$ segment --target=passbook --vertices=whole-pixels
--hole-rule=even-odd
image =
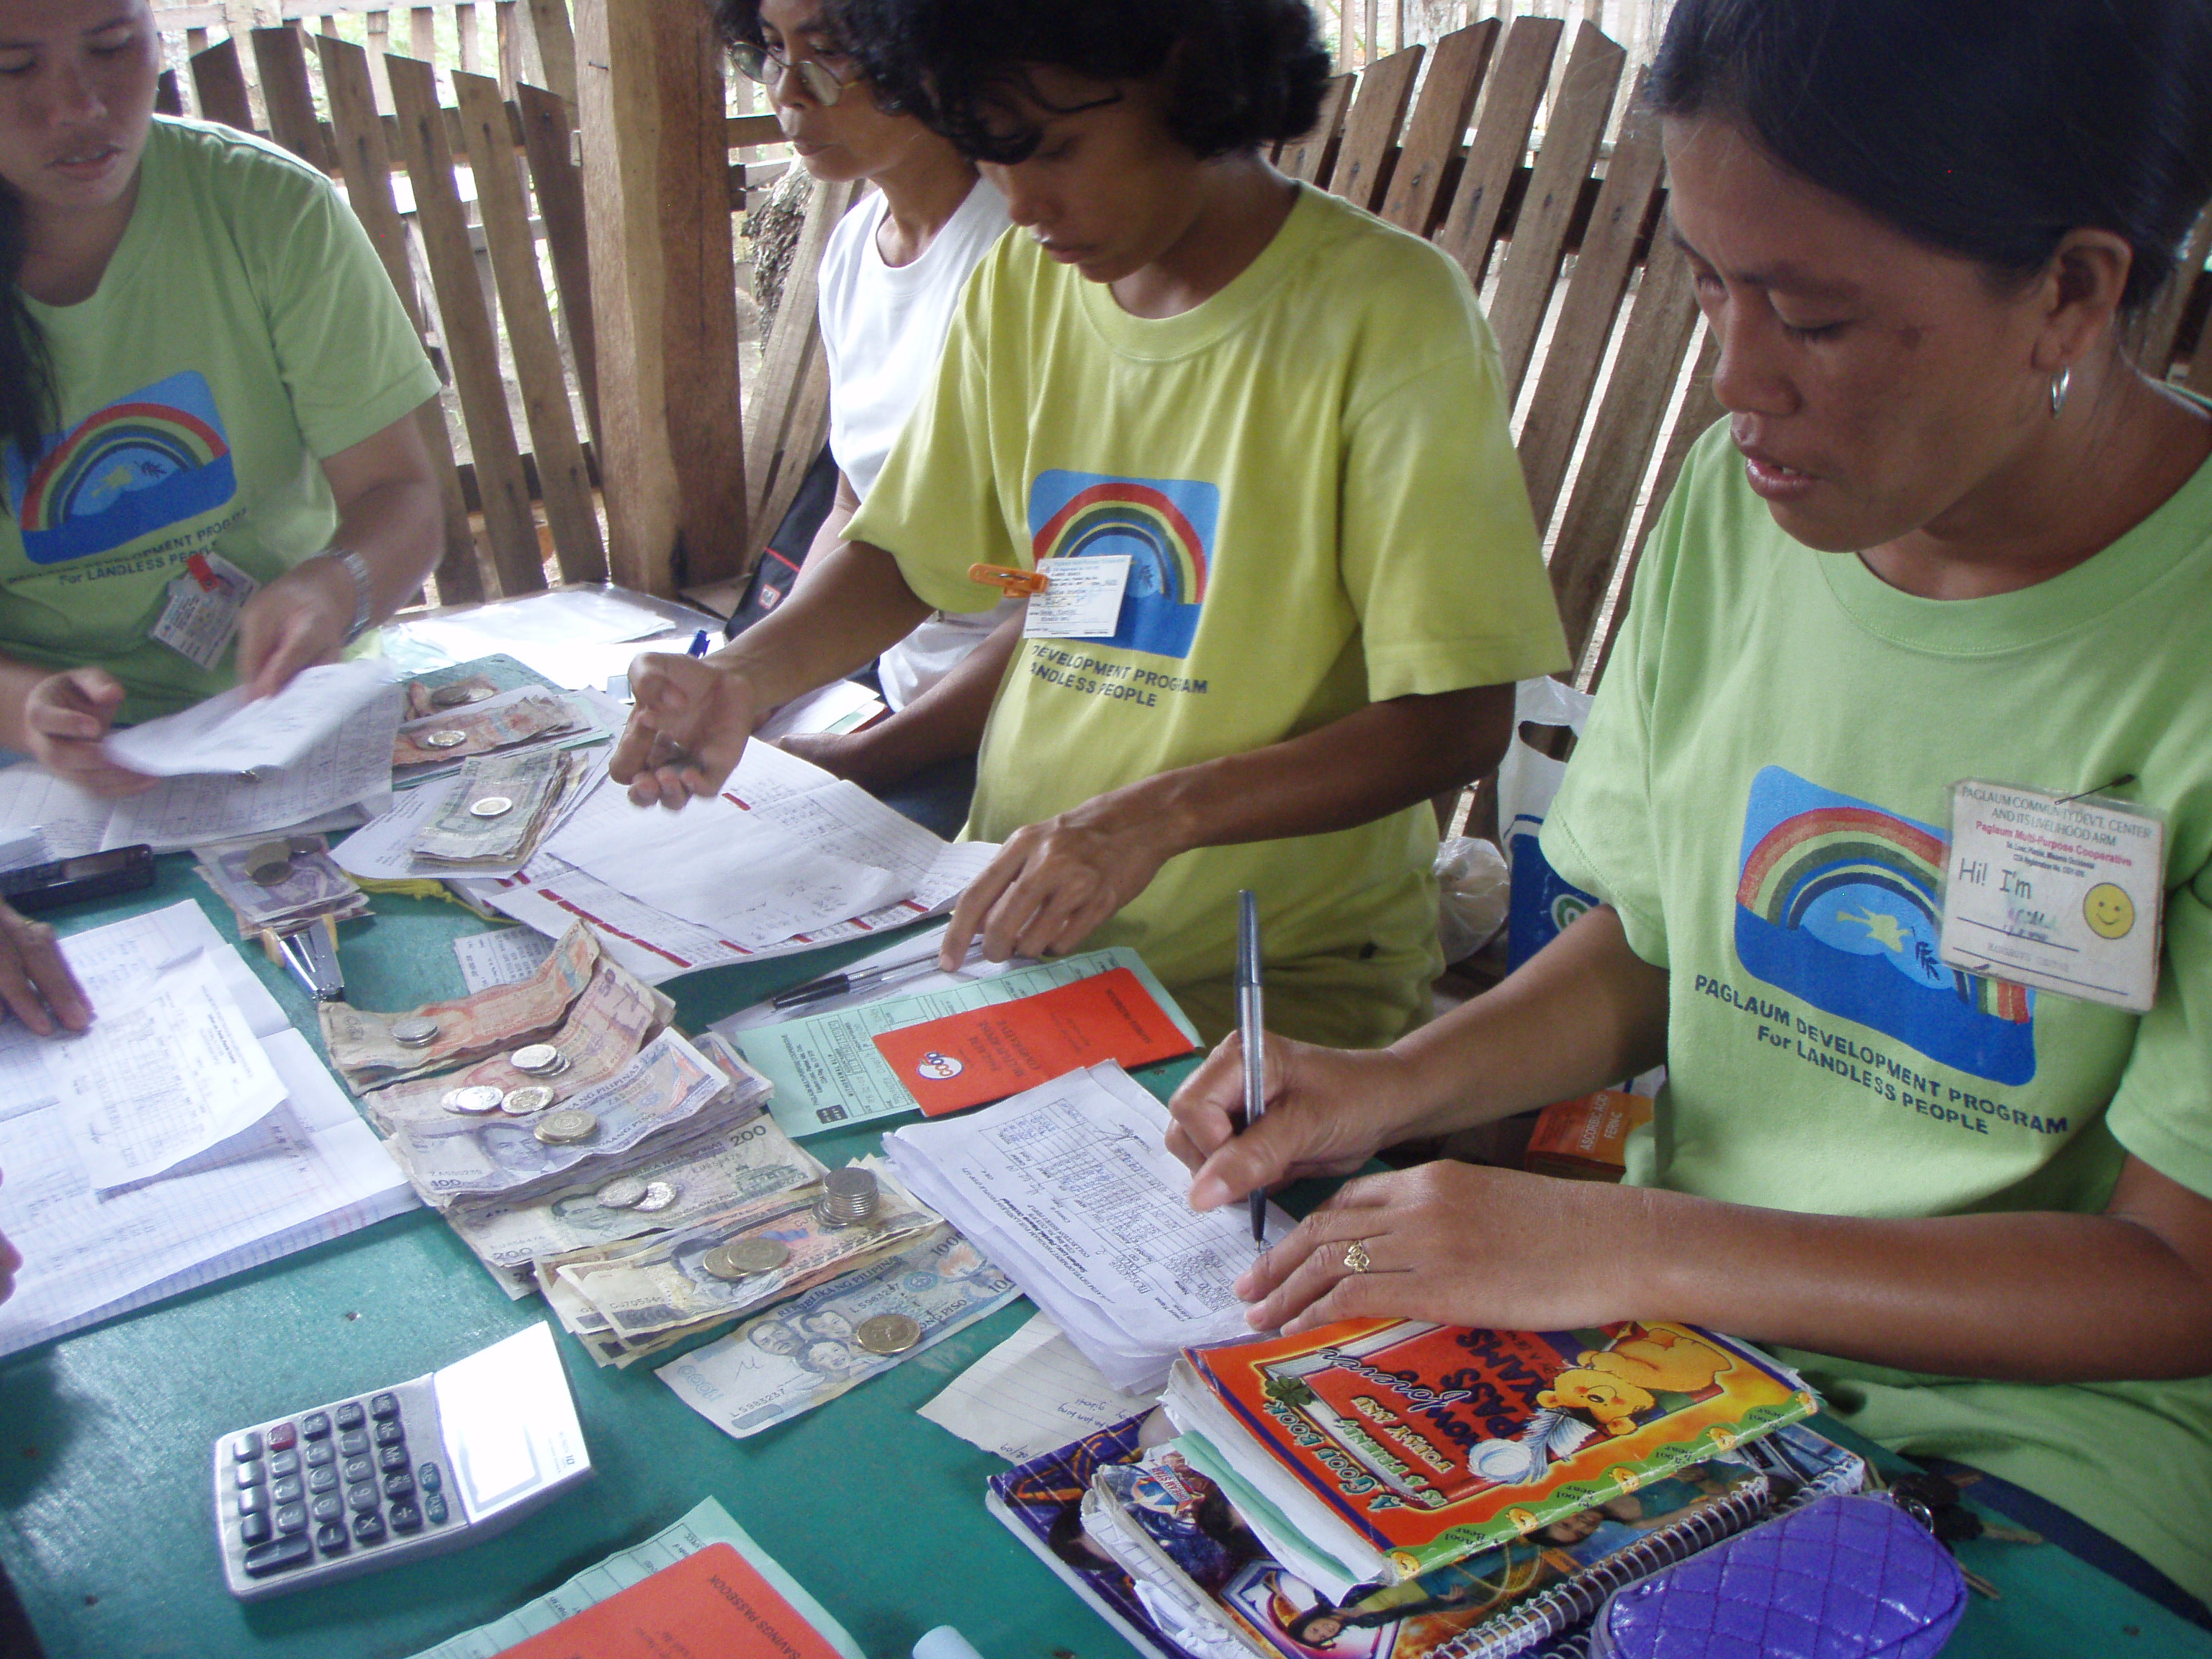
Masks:
[[[1190,1052],[1195,1045],[1133,972],[1121,968],[1029,996],[881,1033],[872,1041],[927,1115],[936,1116],[1007,1097],[1074,1071],[1113,1060],[1127,1069]]]

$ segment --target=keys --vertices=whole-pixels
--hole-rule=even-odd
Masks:
[[[357,1513],[373,1511],[378,1507],[380,1499],[377,1489],[374,1485],[366,1483],[349,1486],[346,1489],[345,1500],[348,1507]]]
[[[426,1493],[440,1492],[442,1485],[442,1477],[438,1463],[426,1461],[418,1466],[416,1474],[422,1489]]]
[[[374,1477],[374,1470],[372,1460],[366,1456],[349,1458],[343,1467],[343,1478],[349,1485],[370,1481]]]
[[[447,1518],[447,1506],[442,1496],[434,1492],[426,1492],[422,1500],[422,1512],[428,1522],[434,1525],[444,1524]]]
[[[369,1403],[369,1415],[379,1423],[394,1420],[399,1417],[399,1407],[396,1395],[388,1391],[374,1395]]]
[[[314,1535],[314,1544],[317,1550],[326,1555],[343,1553],[349,1547],[350,1536],[342,1522],[333,1521],[319,1527]]]
[[[396,1533],[408,1533],[418,1530],[422,1524],[422,1515],[412,1503],[401,1502],[392,1504],[388,1511],[391,1528]]]
[[[357,1456],[369,1451],[369,1439],[365,1431],[357,1428],[340,1433],[337,1443],[340,1455],[348,1457]]]
[[[241,1540],[248,1547],[261,1545],[269,1541],[272,1532],[270,1517],[264,1514],[255,1513],[241,1516],[240,1528]]]
[[[244,1556],[243,1569],[249,1577],[259,1577],[305,1565],[312,1559],[313,1552],[305,1535],[295,1535],[249,1548]]]
[[[271,1478],[278,1478],[297,1474],[301,1468],[301,1458],[297,1450],[283,1450],[274,1453],[266,1462]]]
[[[320,1525],[341,1521],[345,1512],[343,1500],[337,1492],[331,1492],[313,1498],[309,1507],[312,1518]]]
[[[337,1455],[336,1448],[326,1439],[307,1442],[302,1454],[304,1462],[311,1468],[325,1467],[333,1463]]]
[[[309,1469],[307,1478],[307,1490],[313,1494],[334,1492],[338,1486],[338,1474],[335,1468],[325,1466]]]
[[[263,1452],[263,1437],[256,1431],[248,1431],[234,1437],[231,1443],[232,1455],[235,1462],[243,1463],[259,1458]]]
[[[272,1483],[269,1490],[271,1502],[279,1505],[298,1502],[303,1495],[303,1485],[300,1477],[288,1476]]]
[[[367,1419],[362,1405],[356,1401],[345,1403],[337,1407],[333,1415],[337,1428],[341,1431],[360,1430]]]
[[[385,1523],[380,1515],[373,1510],[356,1515],[354,1519],[352,1529],[354,1538],[357,1542],[366,1545],[381,1541],[386,1536]]]
[[[383,1421],[375,1425],[373,1433],[374,1443],[380,1448],[404,1444],[404,1431],[401,1425],[395,1421]]]
[[[310,1441],[324,1439],[331,1434],[331,1425],[328,1413],[317,1412],[304,1416],[300,1422],[300,1431],[302,1436]]]
[[[295,1425],[288,1421],[273,1425],[267,1432],[267,1443],[270,1453],[285,1453],[292,1451],[297,1443],[297,1431]]]
[[[303,1504],[289,1504],[277,1510],[273,1517],[276,1528],[278,1533],[288,1535],[305,1531],[307,1522],[307,1513]]]
[[[236,1484],[240,1489],[261,1485],[264,1480],[265,1471],[264,1463],[257,1459],[237,1464],[234,1472]]]
[[[242,1491],[237,1494],[237,1510],[240,1516],[266,1512],[270,1506],[266,1488],[257,1486]]]
[[[409,1462],[407,1451],[404,1445],[384,1447],[377,1455],[378,1468],[387,1473],[406,1470]]]
[[[384,1494],[388,1501],[412,1498],[416,1491],[416,1484],[410,1474],[402,1471],[386,1474],[383,1485]]]

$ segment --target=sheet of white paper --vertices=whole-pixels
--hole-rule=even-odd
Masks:
[[[48,852],[45,836],[38,825],[27,825],[11,828],[0,828],[0,872],[13,871],[51,861],[54,856]]]
[[[273,696],[248,702],[244,688],[234,688],[182,711],[111,733],[103,747],[116,763],[148,776],[170,777],[199,774],[237,774],[293,767],[351,721],[380,722],[388,712],[393,732],[404,702],[386,665],[372,659],[306,668]]]
[[[788,735],[848,731],[856,728],[886,708],[883,700],[858,682],[840,678],[782,706],[753,733],[757,741],[773,742]]]
[[[65,781],[29,761],[0,769],[0,825],[10,829],[40,829],[48,860],[73,857],[100,850],[112,811],[111,804]]]
[[[40,1044],[52,1086],[82,1167],[97,1191],[149,1180],[241,1132],[281,1104],[286,1092],[260,1043],[204,951],[161,970],[124,997],[122,1006],[104,1006],[91,1030]]]
[[[1040,1313],[961,1375],[945,1389],[920,1408],[918,1414],[1012,1463],[1023,1463],[1147,1410],[1156,1402],[1152,1397],[1117,1389],[1074,1346],[1048,1316]]]
[[[63,951],[97,1006],[119,999],[166,963],[204,951],[259,1040],[285,1089],[287,1102],[251,1129],[157,1179],[99,1195],[82,1166],[52,1085],[41,1041],[12,1021],[0,1027],[0,1229],[27,1256],[15,1297],[0,1307],[0,1356],[414,1208],[414,1196],[372,1131],[234,948],[222,939],[197,904],[186,902],[67,938]]]
[[[525,980],[550,955],[556,943],[551,938],[522,925],[455,939],[453,946],[469,994]]]

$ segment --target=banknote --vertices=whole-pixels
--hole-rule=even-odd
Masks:
[[[553,1075],[526,1073],[512,1065],[506,1051],[464,1066],[376,1090],[362,1097],[362,1104],[373,1123],[389,1135],[404,1124],[436,1122],[451,1116],[441,1103],[452,1090],[484,1084],[505,1092],[535,1084],[551,1089],[556,1105],[616,1074],[671,1021],[673,1004],[664,994],[644,984],[611,957],[601,957],[590,981],[558,1027],[543,1040],[557,1050],[566,1065]]]
[[[342,921],[367,912],[369,902],[356,883],[331,859],[323,836],[264,836],[193,848],[198,874],[237,915],[241,938],[325,915]],[[266,879],[272,871],[282,872],[276,880]]]
[[[392,760],[394,769],[447,763],[471,756],[494,752],[535,739],[578,729],[586,723],[565,701],[550,693],[527,696],[495,708],[437,712],[403,726],[395,738]]]
[[[822,1285],[658,1369],[656,1374],[694,1408],[735,1437],[747,1437],[823,1404],[1004,1306],[1018,1294],[1017,1287],[948,1225],[870,1269]],[[858,1337],[866,1322],[887,1315],[909,1317],[920,1329],[914,1344],[891,1355],[869,1352]]]
[[[398,1013],[368,1012],[341,1001],[319,1004],[318,1012],[328,1058],[355,1092],[452,1066],[540,1038],[558,1026],[568,1009],[591,981],[602,956],[598,936],[580,921],[565,933],[550,956],[528,978],[464,998],[436,1002]],[[404,1045],[392,1035],[392,1026],[411,1018],[427,1019],[437,1028],[432,1039],[417,1046]]]
[[[603,1171],[611,1177],[626,1167],[623,1160],[657,1134],[687,1139],[691,1120],[729,1097],[731,1081],[678,1033],[668,1030],[653,1040],[620,1073],[532,1121],[494,1115],[405,1125],[385,1144],[424,1200],[442,1210],[459,1200],[518,1202],[562,1189]],[[538,1133],[571,1113],[590,1119],[582,1137],[572,1142],[550,1141]]]
[[[511,756],[483,756],[467,761],[446,801],[408,843],[416,860],[465,870],[472,867],[501,867],[521,862],[551,817],[575,767],[582,763],[566,750],[544,749]]]
[[[448,711],[433,700],[441,695],[448,699],[448,708],[457,709],[499,696],[501,689],[489,676],[478,674],[435,688],[419,679],[407,683],[405,719],[411,721]]]
[[[907,1195],[880,1163],[875,1163],[881,1196],[872,1224],[839,1228],[821,1220],[815,1209],[823,1190],[817,1182],[716,1214],[631,1247],[611,1247],[549,1263],[553,1276],[578,1291],[605,1318],[609,1328],[627,1339],[750,1312],[877,1258],[936,1225],[941,1218]],[[788,1253],[780,1265],[732,1281],[711,1272],[710,1254],[736,1240],[773,1240]]]
[[[823,1166],[782,1133],[756,1097],[733,1109],[750,1115],[703,1139],[632,1164],[622,1172],[641,1182],[665,1183],[675,1190],[674,1201],[657,1212],[604,1205],[597,1196],[612,1177],[603,1175],[529,1203],[456,1206],[447,1215],[455,1232],[516,1297],[539,1287],[533,1263],[693,1224],[705,1217],[817,1181]]]

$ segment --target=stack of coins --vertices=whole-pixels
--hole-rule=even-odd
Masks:
[[[516,1069],[531,1076],[542,1077],[556,1075],[568,1069],[569,1063],[566,1056],[550,1043],[533,1043],[518,1048],[508,1056],[509,1063]]]
[[[716,1279],[731,1281],[772,1271],[782,1266],[789,1258],[789,1248],[780,1240],[763,1237],[735,1238],[707,1253],[701,1260],[702,1269]]]
[[[464,1115],[482,1115],[499,1109],[502,1103],[501,1091],[489,1085],[472,1085],[448,1091],[441,1102],[447,1110]]]
[[[438,688],[430,693],[429,701],[433,708],[442,710],[465,706],[478,700],[483,694],[478,689],[466,683],[459,683]]]
[[[263,843],[252,848],[246,856],[246,871],[250,878],[259,886],[274,888],[283,883],[292,873],[293,848],[289,842],[280,840]]]
[[[865,1224],[872,1219],[878,1207],[880,1189],[872,1172],[855,1165],[829,1171],[823,1179],[823,1195],[815,1207],[819,1218],[834,1228]]]
[[[511,1116],[525,1116],[544,1110],[553,1103],[556,1096],[551,1089],[541,1085],[529,1085],[507,1091],[500,1103],[501,1111]]]
[[[586,1110],[571,1108],[552,1112],[539,1120],[532,1130],[536,1138],[547,1145],[563,1146],[577,1144],[590,1139],[596,1133],[599,1125],[596,1115]]]
[[[392,1038],[403,1046],[415,1048],[428,1046],[436,1037],[439,1030],[437,1022],[425,1016],[411,1015],[392,1021],[388,1029]]]
[[[423,734],[418,741],[426,746],[435,749],[447,749],[459,746],[468,742],[467,733],[459,730],[447,728]]]

